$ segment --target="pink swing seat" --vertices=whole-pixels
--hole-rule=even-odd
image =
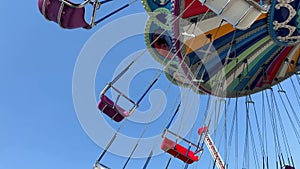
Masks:
[[[62,12],[60,17],[59,14],[62,3],[60,0],[38,0],[38,6],[40,11],[48,20],[53,21],[57,23],[62,27],[67,29],[82,28],[89,29],[92,27],[85,21],[84,17],[85,13],[85,8],[83,7],[79,8],[71,7],[65,4],[63,7]],[[43,13],[43,7],[44,3],[46,3],[45,10]],[[78,5],[68,1],[69,2],[75,6]]]
[[[195,155],[195,153],[193,151],[189,150],[186,148],[180,145],[165,137],[161,145],[161,149],[164,151],[188,164],[192,164],[194,162],[199,161],[199,157]]]
[[[115,121],[118,122],[122,121],[124,118],[129,116],[129,112],[125,110],[119,106],[117,105],[110,99],[107,96],[103,95],[102,95],[98,104],[98,108],[105,114]]]

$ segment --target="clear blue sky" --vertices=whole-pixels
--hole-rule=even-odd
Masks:
[[[0,104],[0,169],[13,169],[17,168],[32,169],[90,169],[102,150],[88,137],[81,126],[74,108],[72,94],[72,81],[75,64],[79,54],[85,43],[97,29],[112,20],[127,14],[145,11],[139,2],[130,8],[104,22],[96,29],[89,31],[80,29],[76,30],[63,30],[53,23],[45,20],[38,10],[36,0],[15,2],[9,1],[3,1],[0,7],[1,30],[0,35]],[[94,89],[96,96],[111,77],[107,75],[100,76],[104,69],[99,68],[96,80],[98,87]],[[117,168],[127,159],[109,154],[103,161],[113,168]],[[169,156],[161,155],[150,161],[150,168],[159,168],[165,165]],[[299,144],[291,133],[291,144],[294,160],[299,168]],[[212,161],[207,149],[201,162],[190,168],[207,168]],[[137,43],[128,43],[132,46],[127,53],[135,46],[142,50],[144,44],[143,36],[130,39]],[[136,168],[144,163],[146,159],[136,159],[130,162],[129,168]],[[172,168],[176,169],[184,166],[178,160],[173,160]],[[166,88],[166,80],[164,76],[158,86]],[[138,84],[146,76],[142,75],[135,78]],[[114,49],[110,55],[120,54],[119,49]],[[118,65],[121,61],[121,56],[112,61]],[[158,121],[152,126],[162,129],[162,125],[156,123],[164,121]],[[117,2],[114,2],[106,8],[121,5]],[[173,85],[170,90],[174,93],[179,91]],[[147,71],[146,75],[153,76],[154,71]],[[146,109],[150,104],[146,102],[142,109]],[[133,124],[128,128],[133,130],[134,125],[140,124]],[[197,125],[192,132],[196,134]],[[140,132],[136,131],[133,135],[137,136]],[[103,13],[107,12],[103,5]],[[114,70],[108,70],[111,75]],[[207,96],[202,98],[207,101]],[[101,137],[101,129],[98,133]],[[113,123],[114,128],[118,126]],[[138,95],[133,92],[133,96]],[[173,99],[175,95],[170,95]],[[205,105],[205,101],[200,104]]]

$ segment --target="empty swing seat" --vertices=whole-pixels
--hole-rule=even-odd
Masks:
[[[290,166],[286,165],[286,167],[285,165],[283,169],[295,169],[295,167]]]
[[[117,105],[110,99],[107,96],[103,95],[102,95],[98,104],[98,108],[105,114],[115,121],[118,122],[122,121],[124,118],[129,116],[129,112],[125,110],[119,106]]]
[[[164,138],[161,147],[161,149],[166,152],[179,159],[188,164],[193,164],[191,163],[195,162],[199,160],[199,157],[195,155],[195,153],[193,151],[189,150],[186,148],[178,144],[167,138]]]
[[[102,164],[95,164],[93,167],[93,169],[110,169],[110,168]]]
[[[85,21],[84,17],[85,13],[85,8],[83,7],[79,8],[71,7],[65,4],[61,4],[64,3],[59,0],[38,0],[38,6],[40,11],[48,20],[53,21],[57,23],[62,27],[67,29],[82,28],[90,29],[92,27]],[[62,5],[63,5],[62,11],[60,16],[60,9]],[[69,2],[75,6],[78,5],[68,1]],[[43,6],[45,2],[45,10],[43,10]]]

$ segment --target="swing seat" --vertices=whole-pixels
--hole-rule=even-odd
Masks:
[[[102,164],[98,163],[99,164],[95,164],[93,167],[93,169],[110,169],[110,168]]]
[[[89,29],[92,27],[85,21],[84,17],[85,13],[85,8],[83,7],[79,8],[71,7],[65,4],[63,7],[62,12],[60,17],[59,14],[60,8],[63,2],[59,0],[38,0],[38,6],[40,11],[48,20],[53,21],[57,23],[62,27],[67,29],[82,28]],[[45,11],[43,13],[43,4],[46,3]],[[75,6],[78,5],[68,1],[69,2]]]
[[[200,127],[198,130],[198,134],[201,135],[202,135],[202,134],[207,132],[208,128],[207,126],[203,126],[205,127]]]
[[[186,148],[178,144],[177,144],[171,140],[167,138],[164,138],[161,147],[161,149],[164,151],[188,164],[193,164],[191,163],[195,162],[199,160],[199,157],[195,155],[195,153],[193,151],[189,150]]]
[[[294,169],[296,168],[288,165],[287,165],[282,168],[284,169]]]
[[[119,106],[117,105],[110,99],[107,96],[103,95],[102,95],[98,104],[98,108],[105,114],[115,121],[118,122],[122,121],[124,118],[129,116],[129,112],[125,110]]]

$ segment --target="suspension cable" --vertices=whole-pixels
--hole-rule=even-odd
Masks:
[[[268,144],[267,129],[266,125],[267,121],[266,120],[265,101],[265,95],[264,95],[266,91],[262,91],[262,129],[263,145],[265,150],[263,156],[263,169],[269,169],[267,164],[268,162]]]
[[[289,78],[293,87],[294,92],[295,96],[296,94],[297,102],[300,108],[300,96],[297,90],[294,82],[292,78]]]
[[[248,95],[246,97],[246,103],[245,101],[246,109],[246,123],[245,121],[246,127],[245,139],[244,146],[244,153],[243,160],[244,158],[243,164],[243,168],[249,168],[249,110]]]
[[[261,128],[259,124],[259,122],[256,108],[255,103],[254,101],[252,105],[253,109],[255,118],[256,126],[258,131],[259,141],[262,152],[261,151],[262,155],[262,157],[265,153],[263,142]],[[251,100],[252,100],[251,96],[249,96]]]
[[[288,143],[288,140],[285,130],[283,123],[281,119],[281,116],[280,115],[278,106],[276,104],[277,112],[279,117],[281,129],[283,137],[284,145],[285,145],[285,149],[287,154],[287,159],[288,157],[289,164],[291,164],[289,157],[292,157],[291,151],[290,147]],[[284,103],[283,99],[280,94],[279,94],[281,101],[288,115],[289,116],[290,116],[286,107]],[[277,86],[279,90],[279,91],[283,91],[282,87],[281,86]],[[283,157],[282,158],[283,160]]]
[[[247,114],[249,121],[249,126],[251,141],[253,157],[255,162],[256,168],[260,168],[260,166],[258,162],[259,160],[258,161],[258,157],[257,153],[258,154],[256,149],[254,137],[253,131],[250,119],[250,114],[249,116],[250,111],[250,109],[248,114]],[[247,104],[252,104],[253,106],[253,108],[256,116],[256,114],[255,101],[254,103],[251,97],[251,95],[249,95],[250,102]]]
[[[298,125],[298,128],[300,128],[300,121],[296,113],[296,112],[293,107],[289,98],[286,93],[287,92],[280,92],[283,93],[285,96],[286,100],[287,100],[289,105],[291,109],[295,119]],[[282,87],[279,83],[278,85],[278,89],[279,91],[284,89]],[[280,94],[281,100],[282,98]]]
[[[235,155],[236,159],[237,159],[238,159],[239,152],[239,148],[237,147],[239,147],[238,142],[239,144],[238,137],[238,130],[239,132],[238,127],[239,127],[238,123],[239,125],[238,120],[238,100],[236,97],[235,113],[236,111],[235,116],[235,121],[236,125],[235,132]],[[238,169],[238,160],[235,161],[235,163],[236,169]]]
[[[272,107],[272,111],[271,115],[272,113],[273,124],[274,136],[276,140],[277,148],[276,159],[280,160],[278,162],[277,160],[277,165],[278,165],[282,166],[281,161],[281,160],[280,154],[282,153],[282,149],[280,143],[280,141],[278,133],[279,133],[278,130],[277,125],[276,114],[275,110],[276,102],[273,90],[270,91],[271,95],[271,101]]]
[[[292,124],[292,127],[293,129],[299,144],[300,144],[300,136],[298,131],[295,125],[289,112],[285,104],[284,103],[282,96],[279,94],[281,101],[286,112],[291,124]],[[280,92],[284,92],[285,94],[285,91],[280,87],[282,86],[276,86],[278,87],[278,91]],[[278,105],[276,103],[276,107],[279,112],[279,110]]]
[[[233,137],[234,129],[235,125],[237,125],[236,122],[238,122],[234,119],[237,117],[237,102],[238,98],[235,98],[235,104],[234,113],[233,115],[231,125],[232,123],[229,136],[228,146],[229,152],[228,151],[228,155],[229,157],[231,153],[231,149]],[[237,169],[237,164],[236,167]]]

